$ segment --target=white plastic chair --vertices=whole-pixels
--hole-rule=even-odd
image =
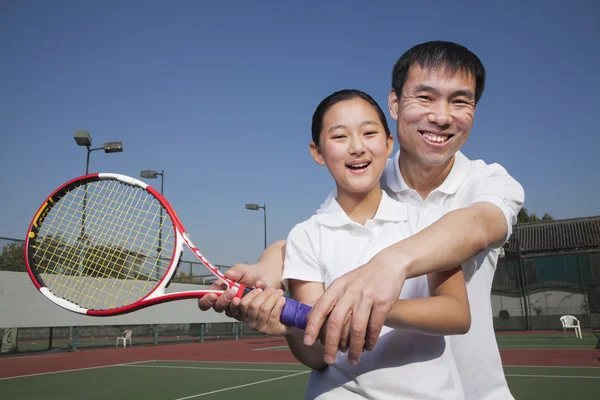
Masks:
[[[582,339],[582,335],[579,320],[573,316],[569,315],[565,315],[560,318],[565,336],[566,339],[567,335],[567,329],[574,329],[577,337]]]
[[[123,349],[124,347],[125,349],[127,340],[129,340],[130,348],[132,345],[131,337],[132,335],[132,331],[130,330],[125,330],[124,333],[125,336],[117,337],[116,344],[116,348],[121,340],[123,341]]]

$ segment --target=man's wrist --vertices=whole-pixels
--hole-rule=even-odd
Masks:
[[[399,279],[407,280],[410,276],[416,261],[415,256],[408,251],[401,241],[400,242],[385,249],[378,255],[380,258],[379,262],[386,266],[393,266],[394,275]]]

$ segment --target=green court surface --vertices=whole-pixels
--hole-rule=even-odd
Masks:
[[[135,363],[10,378],[0,379],[0,391],[2,398],[30,400],[37,399],[57,400],[80,399],[98,400],[145,399],[149,400],[228,399],[232,398],[301,400],[309,377],[309,370],[298,364],[230,363],[187,362],[171,361],[148,361]],[[506,367],[505,371],[510,386],[516,399],[552,399],[575,398],[582,400],[596,399],[600,390],[600,368],[560,367]]]

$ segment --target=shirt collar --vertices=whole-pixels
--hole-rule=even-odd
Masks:
[[[454,163],[449,174],[441,185],[436,190],[440,191],[447,194],[455,194],[458,190],[461,183],[469,172],[469,159],[459,151],[455,155]],[[388,161],[388,168],[386,168],[385,183],[386,186],[396,193],[400,193],[407,190],[412,190],[405,181],[400,171],[399,164],[400,150],[398,150],[393,158]]]
[[[375,216],[372,221],[395,222],[406,221],[408,218],[408,208],[407,204],[392,199],[382,190],[382,198]],[[328,205],[318,214],[315,216],[317,223],[324,226],[333,227],[340,227],[351,224],[357,224],[352,221],[338,203],[336,198],[332,198]]]

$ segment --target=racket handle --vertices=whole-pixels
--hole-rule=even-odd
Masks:
[[[281,322],[289,326],[293,326],[303,330],[305,330],[307,323],[307,316],[312,309],[313,308],[307,305],[286,297],[286,301],[281,314],[280,318]]]
[[[280,318],[281,322],[289,326],[293,326],[303,330],[305,330],[307,323],[307,317],[312,308],[312,307],[289,298],[285,297],[286,302],[282,310]],[[245,287],[243,291],[241,291],[241,298],[254,289],[255,288]]]

